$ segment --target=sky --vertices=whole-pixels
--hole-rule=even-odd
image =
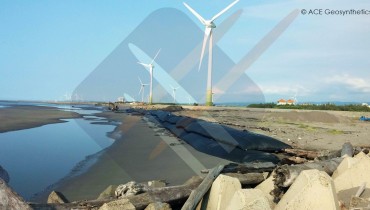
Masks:
[[[299,102],[320,101],[369,102],[370,90],[370,42],[369,38],[370,26],[370,15],[327,15],[325,11],[370,9],[370,3],[365,0],[348,1],[344,0],[249,0],[241,0],[214,23],[221,23],[239,8],[244,12],[216,45],[236,64],[249,52],[281,21],[295,9],[299,9],[299,14],[289,26],[245,71],[245,75],[256,84],[264,96],[264,101],[268,102],[295,96]],[[203,27],[199,22],[184,6],[181,1],[173,0],[116,1],[110,0],[106,1],[68,0],[63,1],[49,0],[20,1],[16,0],[0,0],[0,100],[65,100],[65,95],[71,94],[117,47],[143,21],[155,11],[165,8],[174,8],[183,12],[203,31]],[[206,19],[210,18],[233,1],[187,0],[186,2]],[[321,8],[323,14],[303,14],[303,12]],[[199,43],[203,37],[199,36]],[[235,101],[240,99],[235,96]]]

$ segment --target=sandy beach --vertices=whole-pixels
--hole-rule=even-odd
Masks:
[[[130,181],[144,182],[152,180],[164,180],[170,185],[182,184],[191,177],[200,173],[202,169],[211,168],[219,164],[225,164],[229,161],[199,152],[186,143],[180,141],[169,132],[144,116],[125,113],[115,113],[108,110],[95,115],[106,118],[110,121],[120,122],[113,132],[108,134],[111,138],[116,139],[114,143],[94,158],[95,163],[83,173],[75,176],[67,177],[53,187],[39,195],[33,200],[45,202],[50,189],[62,192],[69,201],[77,200],[96,199],[102,191],[110,185],[124,184]],[[357,119],[366,113],[352,112],[283,110],[277,109],[256,109],[237,107],[212,107],[184,106],[182,111],[173,112],[173,114],[193,117],[230,126],[238,129],[251,131],[273,137],[296,148],[319,150],[339,150],[344,142],[350,142],[355,146],[369,146],[368,136],[370,124]],[[60,122],[60,118],[80,117],[75,113],[64,113],[53,108],[37,107],[13,107],[0,110],[0,115],[12,120],[7,121],[6,125],[1,125],[2,132],[39,126],[44,124]],[[139,108],[158,109],[165,108],[165,106],[147,106]],[[130,107],[125,105],[121,110]]]
[[[368,136],[370,132],[370,123],[359,120],[360,116],[365,116],[369,113],[342,111],[321,111],[299,110],[269,109],[247,108],[223,107],[205,108],[191,106],[175,114],[194,117],[227,125],[243,130],[243,129],[273,137],[296,148],[316,150],[339,150],[344,142],[350,142],[355,146],[369,146],[370,144]]]
[[[19,105],[15,106],[7,107],[0,109],[0,118],[3,121],[0,125],[0,133],[19,130],[32,128],[54,123],[66,122],[60,119],[66,119],[79,118],[82,116],[74,112],[68,112],[59,110],[53,107],[39,106],[24,106]]]

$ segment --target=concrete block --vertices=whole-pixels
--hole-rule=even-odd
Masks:
[[[353,195],[355,195],[360,186],[365,182],[366,186],[364,193],[360,196],[363,198],[370,198],[370,175],[369,171],[370,167],[370,158],[360,154],[355,157],[358,160],[356,164],[353,165],[349,168],[334,178],[335,187],[338,195],[338,199],[342,200],[348,207],[350,200]]]
[[[344,158],[332,175],[332,179],[335,179],[339,175],[345,171],[350,168],[358,162],[358,159],[356,159],[352,157],[351,157],[348,156]]]
[[[113,201],[103,204],[104,205],[100,207],[99,210],[123,210],[121,209],[128,210],[136,210],[135,206],[127,199],[120,199]]]
[[[159,202],[155,203],[151,203],[144,209],[147,210],[172,210],[171,206],[167,203],[164,203]]]
[[[60,204],[64,203],[68,203],[68,201],[62,193],[56,191],[52,191],[49,195],[47,201],[48,204],[55,203]]]
[[[270,206],[272,209],[274,208],[276,204],[273,201],[274,198],[273,197],[270,193],[274,188],[274,186],[273,177],[275,173],[273,172],[267,179],[255,187],[255,189],[257,189],[263,192],[264,196],[269,200]]]
[[[355,159],[359,160],[366,159],[370,159],[370,157],[363,152],[361,152],[354,156]]]
[[[117,187],[116,185],[110,185],[101,193],[100,194],[97,199],[98,200],[102,200],[111,198],[115,198],[115,191]]]
[[[267,199],[262,191],[258,189],[242,189],[235,192],[231,200],[228,205],[227,204],[226,210],[271,210],[270,203],[268,199]]]
[[[307,170],[300,173],[300,174],[277,205],[276,204],[275,210],[292,210],[315,209],[319,209],[328,210],[339,209],[339,205],[334,184],[331,178],[324,172],[315,169],[313,170]]]
[[[241,185],[238,179],[233,177],[227,176],[221,174],[217,178],[213,183],[211,188],[209,192],[204,196],[202,201],[201,201],[197,207],[197,209],[206,210],[224,210],[232,198],[234,194],[236,191],[241,189]]]

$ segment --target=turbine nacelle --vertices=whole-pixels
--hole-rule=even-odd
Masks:
[[[212,20],[208,20],[210,21],[205,21],[204,25],[205,25],[206,28],[212,28],[210,29],[215,28],[216,28],[216,26]]]

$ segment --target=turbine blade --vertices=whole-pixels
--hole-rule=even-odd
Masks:
[[[143,87],[142,85],[138,94],[139,96],[142,91]]]
[[[149,67],[149,65],[144,63],[138,62],[137,63],[144,66],[145,67]]]
[[[141,81],[140,77],[138,77],[139,80],[141,85],[143,85],[142,80]]]
[[[172,88],[170,89],[174,89],[175,88],[171,85],[168,85]]]
[[[157,53],[150,64],[154,64],[153,63],[159,54],[161,50],[160,48]]]
[[[237,3],[240,1],[238,0],[235,1],[228,6],[213,17],[211,20],[212,21],[216,20],[216,19],[228,10]]]
[[[201,16],[193,9],[187,4],[184,2],[183,1],[184,6],[199,19],[200,22],[204,25],[206,21],[205,20],[202,16]]]
[[[202,64],[203,56],[204,58],[204,53],[207,42],[209,38],[209,36],[212,30],[212,28],[210,28],[206,27],[204,36],[202,49],[201,53],[199,66],[198,70],[200,70]]]

